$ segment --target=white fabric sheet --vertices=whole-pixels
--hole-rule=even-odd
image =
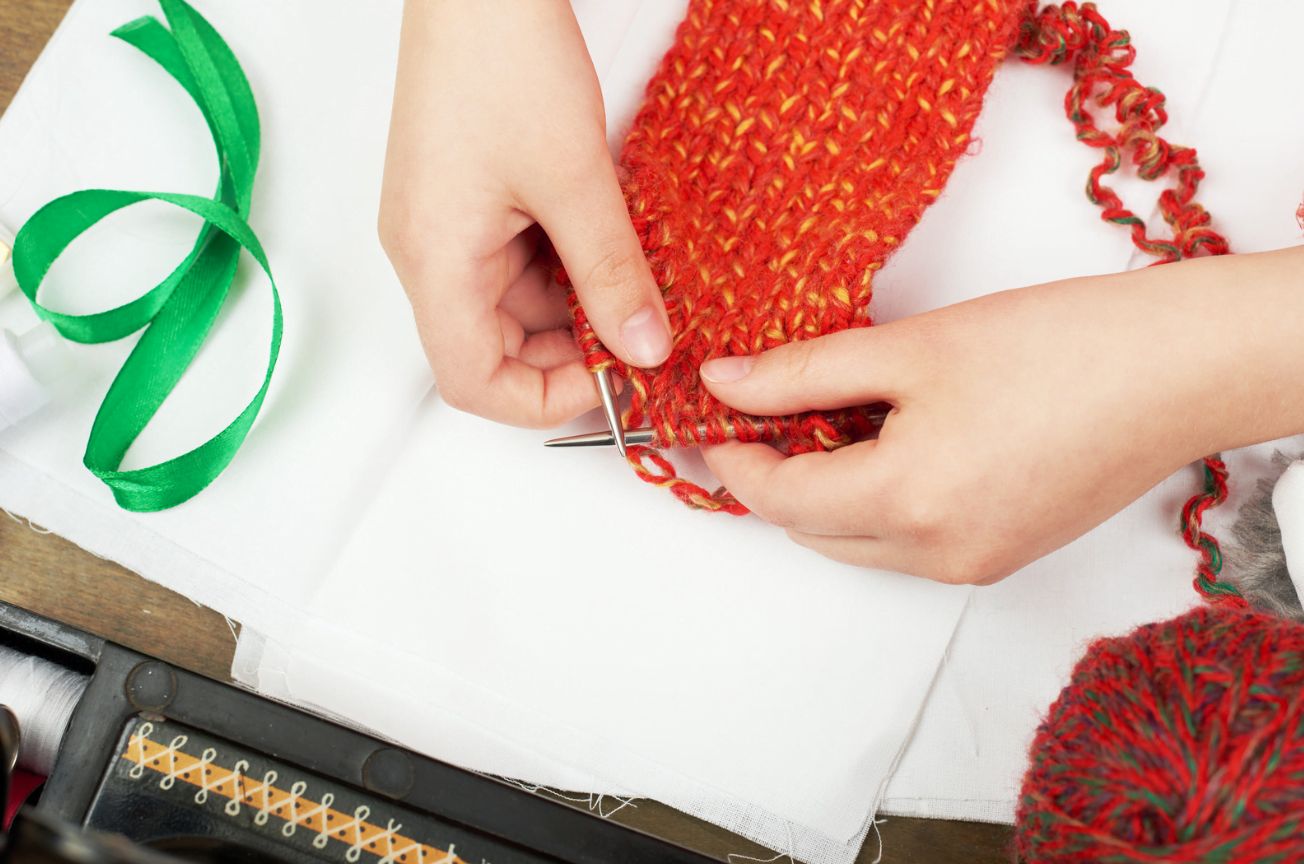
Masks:
[[[886,792],[885,811],[1008,820],[1027,739],[1085,640],[1190,606],[1193,557],[1175,536],[1177,508],[1199,486],[1196,471],[1182,471],[1097,531],[994,588],[976,592],[939,672],[938,663],[968,592],[851,570],[812,557],[756,521],[696,515],[637,481],[610,455],[542,452],[538,435],[493,426],[444,408],[430,385],[404,300],[373,235],[398,23],[398,2],[374,4],[360,17],[352,4],[279,1],[247,4],[198,3],[240,56],[260,101],[266,139],[252,222],[267,248],[286,305],[287,339],[267,410],[233,467],[199,498],[165,514],[125,514],[79,463],[97,401],[131,344],[77,348],[79,371],[42,413],[0,437],[0,504],[245,623],[237,672],[275,694],[315,704],[445,759],[566,788],[651,795],[812,862],[851,862],[929,683],[927,710]],[[972,156],[877,283],[877,317],[888,320],[1003,288],[1136,265],[1126,233],[1101,221],[1080,190],[1096,154],[1074,140],[1061,108],[1070,72],[1010,64],[997,75]],[[1287,0],[1114,0],[1101,11],[1135,36],[1138,77],[1170,94],[1170,139],[1198,146],[1209,175],[1201,195],[1239,250],[1295,243],[1293,212],[1304,184],[1304,131],[1263,81],[1292,81],[1291,50],[1304,13]],[[202,121],[167,76],[105,33],[134,16],[156,11],[147,0],[79,0],[0,125],[0,220],[14,226],[52,196],[90,185],[208,193],[216,174]],[[138,465],[192,446],[228,420],[256,388],[268,320],[265,287],[253,273],[195,369],[133,457]],[[684,0],[575,1],[603,87],[613,148],[682,10]],[[102,255],[122,255],[139,273],[177,260],[194,226],[164,209],[139,210],[97,230],[57,272],[49,300],[75,312],[106,307],[142,284],[111,280]],[[1234,495],[1250,487],[1261,450],[1232,455]],[[0,302],[0,325],[23,330],[35,319],[16,295]],[[1117,182],[1127,203],[1150,215],[1154,191],[1147,183]],[[65,288],[85,273],[96,275],[94,298]]]
[[[393,447],[391,440],[431,385],[404,296],[374,240],[400,4],[377,4],[362,17],[349,5],[214,3],[199,7],[235,49],[258,97],[264,141],[251,224],[267,250],[281,293],[286,323],[281,357],[264,411],[233,467],[194,500],[162,514],[129,514],[116,508],[107,489],[81,466],[85,442],[100,399],[137,337],[101,346],[72,345],[77,371],[55,384],[52,404],[0,437],[0,505],[266,633],[297,613],[359,517]],[[218,176],[214,150],[202,117],[182,89],[141,52],[107,34],[138,15],[162,13],[150,0],[93,0],[75,3],[0,123],[0,221],[15,229],[40,206],[58,195],[93,187],[211,194]],[[128,456],[128,468],[162,460],[199,444],[230,422],[256,392],[265,368],[271,317],[268,287],[246,255],[232,302],[177,390]],[[195,218],[160,203],[123,210],[86,234],[55,265],[42,299],[56,308],[77,313],[106,309],[149,288],[183,257],[194,237]],[[20,292],[0,300],[0,325],[22,333],[38,320]]]
[[[196,499],[163,514],[124,514],[80,464],[84,439],[105,388],[133,342],[75,348],[79,368],[49,408],[0,438],[0,504],[241,621],[286,661],[277,671],[288,695],[368,725],[437,757],[530,780],[651,795],[814,861],[850,861],[889,770],[908,735],[968,593],[889,574],[865,573],[820,559],[753,519],[697,514],[642,483],[611,453],[544,451],[541,434],[501,428],[449,410],[433,395],[407,304],[374,236],[398,28],[398,2],[373,5],[364,16],[345,2],[232,4],[197,2],[240,57],[260,103],[264,145],[251,223],[267,250],[285,306],[286,340],[265,412],[232,467]],[[146,58],[106,34],[154,6],[146,0],[78,0],[0,125],[0,221],[15,226],[56,195],[91,186],[209,193],[217,172],[202,120],[183,92]],[[257,388],[270,321],[267,287],[249,267],[234,302],[175,395],[129,458],[135,466],[177,454],[221,428]],[[58,264],[42,300],[67,312],[104,309],[154,283],[184,252],[196,226],[190,217],[153,206],[132,208],[91,231]],[[631,1],[622,10],[596,2],[580,8],[613,118],[630,117],[683,8]],[[35,317],[20,296],[0,304],[0,325],[24,330]]]

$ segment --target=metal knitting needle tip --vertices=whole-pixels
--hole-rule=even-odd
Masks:
[[[615,443],[614,436],[609,432],[596,432],[554,439],[544,442],[545,446],[565,448],[575,447],[610,446]],[[627,445],[651,445],[654,441],[654,429],[650,427],[624,430],[624,440]],[[875,425],[881,426],[891,410],[884,408],[867,411],[867,419]],[[705,436],[705,428],[699,428],[699,435]]]
[[[609,427],[612,440],[622,458],[626,457],[626,439],[619,407],[609,367],[593,373],[596,380],[602,403],[603,412],[605,416]]]
[[[545,446],[552,447],[575,447],[610,446],[615,443],[614,438],[610,432],[599,432],[554,439],[545,442]],[[651,444],[653,440],[653,429],[649,427],[624,431],[624,437],[627,445],[640,445]]]

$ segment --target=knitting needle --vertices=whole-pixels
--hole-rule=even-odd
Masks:
[[[552,447],[574,447],[609,446],[616,442],[610,432],[599,432],[554,439],[545,442],[545,446]],[[624,442],[628,445],[638,445],[651,444],[653,437],[653,429],[649,427],[623,431]]]
[[[627,438],[624,428],[614,387],[609,368],[593,372],[597,384],[602,403],[603,412],[608,424],[609,432],[605,433],[608,439],[606,443],[610,444],[614,443],[621,457],[625,459]]]
[[[544,446],[553,447],[576,447],[609,446],[616,442],[610,432],[597,432],[547,440]],[[624,443],[628,445],[644,445],[653,443],[654,430],[650,427],[623,430]],[[889,407],[866,412],[869,422],[880,427],[891,410]]]

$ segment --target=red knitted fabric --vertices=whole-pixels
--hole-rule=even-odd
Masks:
[[[1088,198],[1102,208],[1102,219],[1127,227],[1136,246],[1162,263],[1230,250],[1194,197],[1203,174],[1193,149],[1171,144],[1157,134],[1167,119],[1162,92],[1139,84],[1128,69],[1135,55],[1127,32],[1113,30],[1091,3],[1051,4],[1038,11],[1033,0],[695,0],[654,80],[621,157],[632,176],[625,189],[631,216],[667,302],[675,343],[670,359],[654,371],[630,368],[616,360],[597,339],[572,291],[570,299],[577,335],[590,369],[615,368],[632,387],[625,427],[652,426],[657,448],[726,440],[778,440],[791,454],[836,447],[870,431],[865,408],[773,418],[747,416],[722,407],[700,383],[697,368],[712,357],[752,354],[792,341],[868,324],[873,276],[939,194],[958,158],[971,143],[970,131],[997,65],[1011,48],[1030,64],[1074,65],[1074,81],[1064,105],[1080,141],[1103,152],[1087,183]],[[1200,528],[1200,515],[1225,496],[1225,470],[1215,456],[1205,461],[1212,485],[1183,511],[1183,536],[1203,554],[1196,587],[1235,606],[1244,603],[1216,579],[1220,561],[1216,544]],[[1143,180],[1176,179],[1158,198],[1172,239],[1154,238],[1103,181],[1119,169],[1126,154]],[[677,477],[671,464],[649,447],[632,447],[630,460],[643,480],[667,487],[689,506],[744,514],[747,510],[722,489],[713,494]],[[1113,134],[1099,129],[1087,105],[1112,108],[1118,128]]]
[[[791,453],[836,447],[869,429],[863,410],[763,419],[726,410],[700,385],[697,369],[708,358],[755,353],[789,342],[868,324],[872,277],[936,198],[967,146],[985,91],[1014,37],[1026,0],[695,0],[652,82],[621,157],[632,176],[625,188],[631,215],[666,301],[675,341],[670,359],[655,370],[631,369],[620,363],[600,344],[572,295],[576,330],[591,370],[614,366],[632,393],[625,427],[652,426],[658,448],[726,440],[780,440]],[[694,506],[740,510],[729,497],[714,497],[674,477],[670,465],[642,447],[630,455],[645,479],[666,485]]]

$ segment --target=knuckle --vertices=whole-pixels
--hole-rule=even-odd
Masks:
[[[484,415],[485,396],[488,390],[486,383],[476,380],[476,376],[463,365],[459,363],[445,351],[437,350],[440,346],[439,340],[427,338],[425,342],[427,358],[433,374],[440,399],[450,407],[462,412],[480,415]]]
[[[429,245],[422,239],[431,235],[430,231],[409,215],[391,210],[382,208],[377,223],[377,233],[381,246],[391,263],[400,274],[411,267],[418,254]]]
[[[945,518],[942,507],[937,503],[932,495],[918,490],[909,494],[897,495],[892,507],[894,533],[898,535],[911,546],[918,548],[931,548],[942,539],[941,535],[945,527]]]
[[[985,574],[977,563],[967,558],[962,558],[955,560],[947,560],[935,569],[931,575],[934,580],[946,584],[955,586],[970,585],[982,580]]]
[[[937,572],[937,580],[952,585],[968,585],[987,584],[1005,577],[1009,573],[1003,561],[991,550],[960,549],[948,555]]]
[[[793,380],[804,380],[815,370],[817,349],[815,343],[811,341],[798,341],[785,346],[783,354],[783,372],[786,377]]]
[[[642,256],[636,257],[613,243],[602,251],[585,272],[585,277],[582,284],[591,297],[611,308],[623,318],[637,310],[643,303],[643,272],[648,267]]]
[[[447,376],[436,375],[436,383],[440,397],[448,406],[460,411],[468,413],[476,413],[477,400],[475,399],[476,389],[463,386],[462,382],[452,379]]]
[[[795,532],[800,530],[797,519],[780,509],[770,505],[770,502],[762,502],[756,505],[748,504],[749,509],[765,521],[788,532],[791,537]]]

